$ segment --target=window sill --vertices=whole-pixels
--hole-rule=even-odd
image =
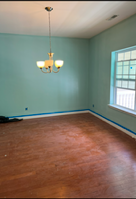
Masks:
[[[115,105],[108,104],[108,106],[119,111],[129,114],[132,116],[135,116],[136,118],[136,112],[134,111],[129,110],[125,108]]]

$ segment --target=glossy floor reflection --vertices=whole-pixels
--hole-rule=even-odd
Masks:
[[[82,114],[77,114],[24,120],[19,122],[0,124],[0,198],[59,198],[63,197],[72,198],[129,198],[127,197],[136,198],[136,141],[129,136],[106,123],[97,118],[89,113],[84,113]]]

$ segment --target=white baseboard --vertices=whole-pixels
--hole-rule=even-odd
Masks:
[[[46,117],[59,116],[63,115],[76,114],[83,113],[87,113],[91,112],[88,110],[84,110],[86,111],[75,111],[71,112],[57,113],[45,114],[39,115],[41,114],[37,115],[39,114],[35,115],[29,116],[21,116],[23,117],[20,116],[19,118],[22,119],[20,118],[24,119],[28,119],[39,118]],[[19,117],[15,117],[17,118]]]
[[[136,140],[136,135],[125,129],[117,125],[112,122],[111,122],[104,118],[90,111],[88,112],[90,113],[102,120],[108,123],[118,129],[122,131],[127,134],[133,138],[135,138]]]

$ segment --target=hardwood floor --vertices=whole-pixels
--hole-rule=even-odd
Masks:
[[[10,123],[0,124],[0,198],[59,198],[63,197],[72,198],[129,198],[136,198],[136,141],[129,136],[88,113],[82,113],[84,114],[79,114],[31,119]]]

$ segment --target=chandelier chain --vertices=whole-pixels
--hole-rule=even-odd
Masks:
[[[51,53],[51,32],[50,19],[50,11],[48,12],[49,16],[49,32],[50,44],[50,55]]]

